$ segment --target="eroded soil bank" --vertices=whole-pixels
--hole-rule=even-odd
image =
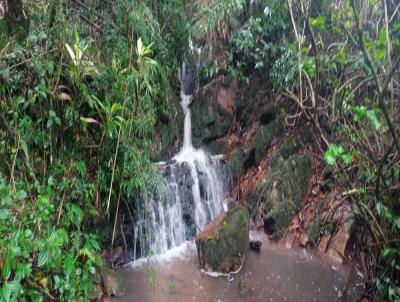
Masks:
[[[125,281],[126,287],[126,293],[124,297],[105,300],[115,302],[119,301],[124,302],[138,301],[145,302],[176,302],[199,301],[219,302],[252,301],[354,301],[361,290],[357,285],[358,275],[348,266],[335,264],[325,257],[305,249],[287,249],[283,246],[268,242],[265,235],[261,233],[251,235],[263,240],[263,245],[259,253],[250,251],[247,260],[239,274],[226,277],[212,277],[204,274],[200,271],[196,252],[194,244],[188,244],[177,252],[171,252],[169,256],[164,256],[158,260],[142,260],[127,266],[117,271]]]

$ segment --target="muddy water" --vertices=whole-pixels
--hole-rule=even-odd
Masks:
[[[246,263],[238,274],[225,277],[211,277],[200,272],[194,244],[189,243],[156,260],[146,261],[142,260],[117,271],[125,280],[127,291],[125,296],[121,298],[114,298],[107,301],[115,302],[119,301],[124,302],[177,302],[200,301],[204,302],[277,301],[355,301],[357,292],[361,290],[356,287],[354,280],[355,273],[347,267],[332,263],[316,254],[303,249],[288,249],[264,242],[260,253],[250,251]]]

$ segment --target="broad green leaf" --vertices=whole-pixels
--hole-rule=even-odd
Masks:
[[[37,266],[40,267],[44,265],[49,261],[50,255],[49,251],[45,250],[43,252],[42,250],[39,254],[37,262]]]
[[[325,161],[328,165],[332,165],[336,164],[336,159],[331,153],[327,151],[324,155],[324,159]]]
[[[375,206],[376,211],[379,217],[380,216],[382,215],[382,210],[384,206],[381,202],[378,202]]]
[[[324,18],[326,17],[320,16],[316,18],[310,18],[310,25],[313,27],[318,27],[322,29],[325,27],[326,19]]]
[[[69,255],[65,258],[64,263],[64,270],[67,276],[71,275],[73,271],[75,266],[74,264],[74,260],[72,256],[70,255]]]
[[[14,288],[13,287],[13,283],[7,283],[3,286],[2,291],[2,300],[6,302],[12,301],[11,300],[11,296],[13,292]]]
[[[2,272],[2,276],[3,280],[8,280],[9,276],[10,278],[11,272],[11,265],[9,257],[7,257],[5,261],[4,268],[3,266]]]
[[[16,271],[15,273],[16,279],[21,280],[29,276],[32,272],[31,264],[29,263],[18,263],[16,267]]]
[[[71,47],[66,43],[65,45],[68,52],[75,66],[76,64],[77,66],[77,62],[76,59],[75,54]]]
[[[375,59],[378,60],[382,60],[385,56],[386,52],[385,49],[381,48],[377,48],[375,51]]]
[[[352,162],[352,156],[349,154],[343,154],[342,157],[343,162],[346,164],[351,164]]]

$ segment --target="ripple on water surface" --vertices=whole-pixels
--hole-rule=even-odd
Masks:
[[[200,301],[204,302],[279,301],[354,301],[351,296],[358,290],[353,286],[353,275],[347,266],[335,264],[306,249],[288,249],[264,242],[260,253],[250,252],[243,268],[238,274],[225,277],[214,278],[200,272],[194,243],[187,242],[167,253],[148,260],[142,259],[117,271],[125,280],[127,291],[124,297],[108,300],[112,302],[122,301],[127,302],[177,302]],[[149,281],[149,271],[155,272],[151,274]]]

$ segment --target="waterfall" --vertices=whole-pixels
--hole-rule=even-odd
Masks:
[[[202,230],[209,221],[227,209],[226,200],[230,191],[231,179],[229,169],[212,158],[205,150],[194,148],[192,144],[191,117],[190,105],[196,90],[196,75],[200,65],[199,61],[201,54],[201,50],[194,47],[191,41],[190,46],[195,64],[189,64],[184,61],[180,72],[181,90],[181,106],[184,113],[184,132],[182,149],[167,164],[164,173],[164,181],[167,192],[162,200],[151,199],[138,209],[138,221],[135,228],[134,259],[156,254],[161,254],[189,240],[193,240],[197,230]]]

